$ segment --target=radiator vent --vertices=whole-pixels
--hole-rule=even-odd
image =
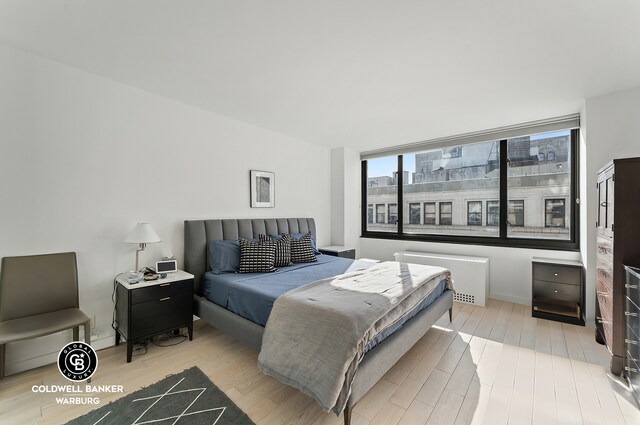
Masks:
[[[467,294],[456,292],[455,291],[453,297],[454,301],[456,301],[471,304],[475,304],[475,297],[476,296]]]

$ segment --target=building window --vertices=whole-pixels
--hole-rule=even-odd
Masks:
[[[509,200],[508,205],[508,217],[507,215],[508,224],[512,227],[524,227],[524,200]]]
[[[435,225],[436,223],[436,203],[434,202],[425,202],[424,205],[424,224],[427,225]]]
[[[393,203],[389,203],[391,204],[388,204],[388,224],[397,224],[398,218],[397,204]]]
[[[368,204],[367,215],[367,222],[372,225],[373,221],[374,208],[373,204]]]
[[[369,187],[377,187],[378,185],[378,181],[374,180],[370,180],[372,181],[369,181]]]
[[[500,224],[499,216],[500,212],[500,202],[496,200],[494,201],[487,201],[486,205],[487,211],[487,221],[486,226],[499,226]]]
[[[452,225],[452,202],[439,202],[439,225]]]
[[[467,225],[472,226],[482,226],[482,201],[469,201],[467,204]]]
[[[409,203],[409,224],[420,224],[420,203]]]
[[[376,207],[376,223],[385,223],[385,205],[383,204],[377,204]]]
[[[565,228],[565,199],[545,199],[545,227],[560,228]]]
[[[579,137],[579,130],[561,130],[558,123],[543,123],[531,128],[545,128],[548,132],[536,133],[527,127],[521,132],[527,136],[481,141],[481,135],[474,135],[472,144],[456,140],[451,147],[429,148],[428,144],[420,145],[424,150],[411,151],[403,146],[401,154],[369,159],[365,153],[362,163],[362,205],[373,205],[373,220],[369,219],[370,209],[362,209],[362,237],[377,238],[380,232],[386,232],[385,238],[417,241],[483,244],[487,245],[576,251],[579,247],[577,193],[579,193],[577,172]],[[567,128],[576,128],[577,122],[568,120]],[[368,187],[371,180],[379,181],[379,187]],[[503,134],[498,130],[487,136]],[[553,199],[548,199],[551,192]]]

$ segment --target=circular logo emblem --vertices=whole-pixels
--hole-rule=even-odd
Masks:
[[[59,351],[58,358],[58,367],[61,374],[70,381],[81,381],[89,379],[96,371],[98,364],[98,359],[95,350],[89,345],[83,342],[77,341],[68,344]]]

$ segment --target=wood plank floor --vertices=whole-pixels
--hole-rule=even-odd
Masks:
[[[449,322],[446,314],[355,407],[352,419],[352,425],[517,424],[573,424],[640,425],[640,413],[621,380],[606,373],[607,355],[604,347],[595,343],[592,329],[532,318],[529,307],[491,300],[486,308],[455,303],[453,321]],[[340,425],[344,419],[322,412],[310,398],[259,372],[256,367],[257,354],[205,323],[198,321],[195,326],[194,339],[172,347],[149,346],[147,354],[135,356],[131,364],[125,363],[125,345],[100,351],[98,369],[92,385],[124,385],[127,394],[169,375],[196,365],[259,425],[309,424],[314,425]],[[53,365],[6,377],[0,384],[0,424],[61,424],[96,407],[57,405],[54,395],[32,393],[32,385],[68,384]],[[121,396],[103,393],[99,395],[101,406]]]

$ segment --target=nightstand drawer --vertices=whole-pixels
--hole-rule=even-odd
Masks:
[[[131,304],[137,304],[150,301],[159,300],[168,297],[174,297],[180,295],[191,295],[193,291],[192,279],[180,281],[164,283],[160,283],[156,285],[131,290]]]
[[[180,325],[185,325],[192,320],[192,296],[184,294],[175,296],[168,296],[159,300],[155,300],[137,304],[131,311],[131,338],[135,339],[143,336],[161,332],[176,328]]]
[[[550,282],[546,281],[534,280],[533,284],[534,300],[551,300],[571,302],[578,304],[580,301],[580,286],[569,284]]]
[[[574,267],[561,266],[544,264],[535,264],[533,268],[533,279],[551,282],[561,283],[579,286],[581,283],[581,270]]]

